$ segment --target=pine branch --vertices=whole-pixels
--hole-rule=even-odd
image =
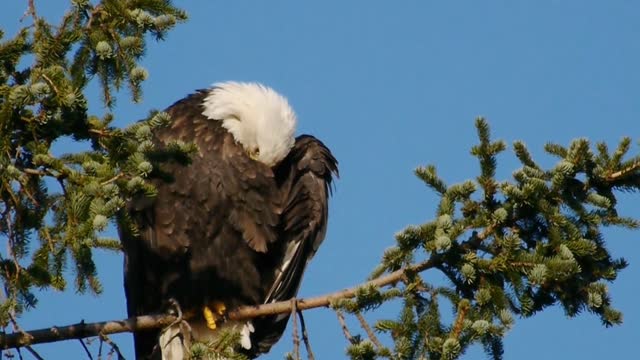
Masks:
[[[637,162],[619,171],[613,173],[606,176],[606,180],[609,181],[614,181],[619,179],[639,169],[640,167],[640,162]]]
[[[31,16],[34,20],[34,22],[38,18],[35,5],[35,0],[28,0],[28,8],[20,19],[21,22],[25,20],[27,17]]]
[[[349,330],[342,312],[338,310],[335,311],[339,322],[346,339],[351,344],[355,343],[355,341]]]
[[[177,318],[173,316],[163,315],[153,315],[149,316],[142,316],[116,321],[110,321],[91,323],[87,323],[81,322],[77,324],[61,327],[53,327],[29,331],[0,335],[0,348],[4,349],[22,347],[28,345],[55,342],[65,340],[85,338],[102,334],[111,334],[127,332],[132,332],[151,329],[168,326]]]
[[[464,325],[464,321],[469,310],[469,303],[465,301],[460,303],[458,312],[454,325],[452,333],[453,337],[457,339],[462,331]]]
[[[20,334],[24,334],[28,336],[28,335],[20,326],[15,318],[14,314],[11,311],[9,314],[9,318],[13,326],[14,330],[15,331]],[[40,354],[33,349],[30,345],[26,345],[25,347],[34,358],[38,360],[44,360]],[[20,358],[22,359],[22,355],[23,354],[19,353]]]
[[[355,297],[360,288],[372,286],[378,288],[388,286],[401,281],[406,273],[418,273],[434,267],[441,262],[441,257],[436,255],[428,260],[409,266],[367,282],[365,282],[353,287],[332,293],[311,298],[298,300],[297,307],[300,311],[320,307],[326,307],[331,305],[332,301],[351,298]],[[290,311],[290,301],[286,301],[256,306],[252,306],[242,307],[229,313],[228,318],[234,320],[241,320],[253,318],[260,316],[273,315],[286,313]]]
[[[48,343],[72,339],[77,339],[95,336],[104,336],[110,334],[133,332],[166,327],[176,321],[177,317],[170,315],[146,315],[121,320],[90,323],[81,322],[77,324],[61,327],[55,327],[0,335],[0,349],[18,348],[34,344]],[[428,260],[404,268],[353,287],[324,295],[305,299],[301,299],[296,302],[296,307],[299,311],[328,306],[335,300],[355,297],[360,288],[373,286],[378,288],[388,286],[401,281],[406,272],[417,273],[435,267],[441,260],[441,256],[435,255]],[[244,306],[227,314],[228,320],[244,320],[262,316],[288,313],[292,311],[292,300],[255,306]]]
[[[30,346],[26,346],[26,348],[33,357],[37,360],[43,360],[45,359]]]
[[[382,344],[381,343],[367,322],[363,315],[359,312],[355,314],[363,329],[364,329],[372,343],[379,349],[383,348]]]
[[[297,314],[299,317],[302,336],[303,341],[307,352],[307,356],[308,360],[315,360],[315,357],[311,347],[309,338],[306,325],[305,324],[303,313],[301,310],[297,310]]]
[[[111,346],[110,354],[114,352],[118,355],[118,360],[123,359],[124,359],[124,357],[121,352],[117,344],[111,340],[108,336],[104,334],[100,334],[100,338],[102,342],[106,343]]]
[[[86,345],[82,339],[78,339],[87,356],[89,360],[93,360],[93,357],[91,353]]]

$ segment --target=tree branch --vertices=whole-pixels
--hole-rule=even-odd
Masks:
[[[461,306],[458,312],[458,314],[455,321],[452,333],[454,337],[454,338],[458,339],[463,328],[466,315],[469,309],[469,303],[465,303],[467,304],[465,306]]]
[[[639,169],[640,167],[640,162],[637,162],[619,171],[613,173],[606,176],[606,180],[609,181],[614,181],[619,179]]]
[[[26,18],[30,16],[36,21],[38,17],[37,14],[35,4],[35,0],[28,0],[28,8],[20,19],[20,23],[21,22]]]
[[[25,347],[33,357],[37,360],[44,360],[44,358],[37,353],[31,346],[25,346]]]
[[[108,336],[104,334],[100,334],[100,337],[101,341],[106,343],[110,345],[111,347],[109,354],[111,354],[114,352],[118,355],[118,359],[125,359],[116,343],[113,342]]]
[[[304,318],[302,311],[298,310],[297,309],[297,314],[299,317],[302,336],[306,351],[307,351],[307,356],[308,360],[315,360],[315,357],[311,348],[310,342]]]
[[[6,334],[0,334],[0,349],[18,348],[33,344],[49,343],[58,341],[119,333],[140,331],[166,327],[174,322],[177,318],[172,315],[145,315],[117,321],[109,321],[93,323],[87,323],[81,322],[77,324],[61,327],[54,327],[29,331]],[[359,288],[366,286],[385,287],[401,281],[406,272],[421,272],[431,268],[441,261],[441,257],[433,254],[430,259],[398,270],[388,274],[350,288],[332,293],[306,299],[297,300],[296,306],[297,310],[304,310],[329,306],[335,300],[355,297]],[[280,314],[291,312],[291,300],[281,302],[252,306],[241,307],[227,314],[228,320],[243,320],[262,316]]]
[[[364,329],[372,343],[375,345],[378,350],[383,348],[382,344],[381,343],[376,336],[374,332],[367,322],[363,315],[360,312],[356,312],[355,314],[363,329]]]
[[[400,281],[406,272],[410,272],[417,273],[432,268],[441,261],[440,256],[433,256],[428,260],[409,266],[367,282],[365,282],[353,287],[332,293],[305,299],[299,299],[296,307],[300,310],[305,310],[320,307],[325,307],[330,305],[332,301],[340,299],[352,298],[356,296],[358,289],[368,286],[383,287],[391,285]],[[241,320],[253,318],[261,316],[281,314],[289,312],[291,307],[290,301],[286,301],[256,306],[247,306],[236,309],[228,314],[228,318],[232,320]]]
[[[87,346],[84,342],[83,339],[78,339],[78,340],[82,346],[89,360],[93,360],[93,357],[90,351]]]
[[[340,311],[336,309],[335,313],[336,313],[338,320],[340,324],[345,337],[350,344],[354,344],[354,339],[349,330],[345,320],[344,316],[341,311]]]

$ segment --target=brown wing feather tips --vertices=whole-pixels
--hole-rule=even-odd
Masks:
[[[333,176],[338,176],[337,162],[327,147],[320,140],[308,135],[302,135],[296,139],[294,147],[276,170],[276,178],[280,183],[284,204],[280,225],[283,238],[279,239],[282,254],[271,286],[267,289],[265,302],[283,301],[295,297],[299,288],[305,268],[325,236],[328,213],[328,197],[331,192]],[[246,353],[252,357],[268,351],[278,341],[285,329],[288,321],[289,315],[280,315],[254,319],[253,323],[255,331],[252,337],[253,348]]]

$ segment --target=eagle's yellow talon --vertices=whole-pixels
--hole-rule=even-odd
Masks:
[[[207,324],[207,327],[211,329],[211,330],[215,330],[217,328],[216,321],[216,317],[212,311],[208,306],[204,306],[203,310],[203,314]]]
[[[223,317],[226,311],[226,307],[224,303],[215,301],[210,304],[211,307],[207,306],[203,306],[203,314],[209,329],[214,330],[217,328],[217,321]]]

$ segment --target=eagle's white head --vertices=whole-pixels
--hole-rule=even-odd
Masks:
[[[252,158],[269,166],[273,166],[280,162],[289,152],[294,144],[294,135],[297,121],[295,113],[284,97],[272,89],[263,85],[255,83],[225,82],[214,84],[204,102],[204,109],[203,114],[210,119],[222,121],[222,126],[228,130]]]

